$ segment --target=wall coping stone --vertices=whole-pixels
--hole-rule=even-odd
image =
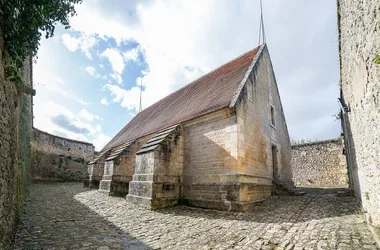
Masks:
[[[324,144],[333,143],[342,143],[342,139],[338,138],[333,138],[335,139],[331,139],[316,141],[310,142],[298,144],[295,144],[291,145],[292,149],[295,148],[309,146]]]
[[[45,134],[51,137],[56,137],[54,138],[62,139],[67,141],[79,143],[84,144],[86,144],[90,146],[93,146],[93,144],[88,142],[81,141],[67,138],[55,135],[49,133],[38,129],[34,127],[33,126],[33,130],[43,134]]]

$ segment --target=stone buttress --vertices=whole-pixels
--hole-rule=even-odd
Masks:
[[[104,168],[105,160],[108,156],[110,152],[109,150],[101,152],[93,159],[93,160],[89,162],[87,169],[88,173],[88,179],[85,180],[85,186],[87,186],[87,185],[92,188],[94,187],[98,187],[101,180],[104,172]]]
[[[174,126],[157,132],[136,154],[136,163],[135,172],[129,186],[129,193],[126,198],[130,202],[142,205],[150,209],[157,209],[172,206],[176,204],[181,196],[181,190],[183,170],[183,139],[181,134],[180,126]]]
[[[135,146],[135,142],[127,142],[113,149],[110,154],[105,160],[104,171],[103,177],[101,181],[99,186],[99,190],[105,192],[110,195],[125,195],[128,193],[129,183],[132,179],[132,177],[134,170],[134,161],[131,160],[134,156],[131,149]]]

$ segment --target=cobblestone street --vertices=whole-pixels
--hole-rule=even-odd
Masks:
[[[25,206],[25,211],[15,239],[14,249],[179,249],[377,249],[373,238],[365,223],[364,217],[353,197],[337,197],[321,192],[313,193],[302,196],[276,196],[256,206],[248,213],[233,213],[185,207],[178,207],[157,211],[143,210],[121,198],[110,197],[96,191],[83,188],[82,184],[64,183],[59,184],[33,184]]]

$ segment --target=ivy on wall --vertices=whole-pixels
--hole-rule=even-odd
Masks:
[[[82,0],[20,0],[2,0],[0,3],[0,31],[1,29],[0,38],[3,42],[6,55],[7,53],[4,72],[7,80],[18,83],[22,82],[21,71],[24,62],[28,56],[37,56],[38,48],[40,44],[40,40],[43,32],[45,33],[45,38],[49,38],[54,35],[55,27],[57,23],[63,24],[65,28],[69,28],[69,18],[76,14],[74,5],[82,3]]]

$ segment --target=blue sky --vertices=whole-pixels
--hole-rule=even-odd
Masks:
[[[66,30],[59,26],[53,38],[42,41],[34,67],[34,83],[37,93],[34,99],[34,126],[42,130],[62,136],[92,142],[99,151],[139,110],[139,84],[143,78],[143,108],[148,106],[198,77],[258,45],[259,11],[259,0],[235,1],[224,0],[164,1],[122,1],[90,0],[77,7],[78,15],[71,19],[71,28]],[[340,132],[340,125],[332,116],[338,111],[339,81],[338,36],[337,32],[336,3],[330,0],[311,1],[297,0],[265,0],[264,5],[264,18],[267,41],[277,80],[291,139],[325,139],[337,137]]]

